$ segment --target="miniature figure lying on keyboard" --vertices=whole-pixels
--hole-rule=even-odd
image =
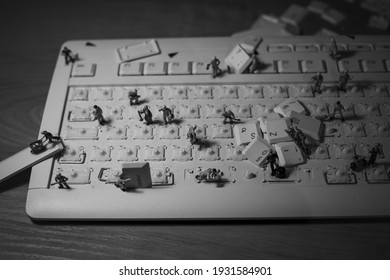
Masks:
[[[220,219],[343,217],[386,216],[390,214],[389,140],[390,134],[390,37],[305,37],[275,38],[199,38],[144,40],[104,40],[88,43],[81,41],[66,42],[66,51],[78,60],[59,56],[41,127],[58,134],[66,147],[60,156],[45,161],[33,168],[27,199],[27,211],[32,219]]]

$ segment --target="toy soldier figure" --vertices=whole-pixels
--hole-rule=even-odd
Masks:
[[[340,118],[343,123],[344,119],[343,112],[347,111],[346,110],[344,106],[339,102],[341,101],[337,101],[334,105],[333,117],[335,118],[336,117],[336,113]]]
[[[274,176],[280,179],[285,178],[286,175],[285,168],[281,166],[279,166],[277,162],[278,158],[277,154],[272,150],[270,149],[265,161],[263,165],[264,167],[268,164],[270,164],[271,172],[271,176]]]
[[[136,89],[134,91],[130,91],[128,94],[128,97],[130,101],[130,106],[135,105],[137,105],[139,102],[140,95],[138,95],[138,93]]]
[[[59,186],[59,188],[63,188],[70,189],[70,187],[67,183],[68,178],[64,176],[59,173],[55,176],[55,183],[50,184],[53,185],[58,184]]]
[[[48,140],[49,143],[53,143],[53,139],[55,141],[59,141],[62,139],[58,136],[54,136],[49,132],[45,130],[40,133],[42,134],[44,139],[41,140],[43,141]]]
[[[353,78],[349,75],[349,71],[348,69],[343,71],[342,72],[339,77],[339,81],[338,88],[339,91],[346,91],[346,87],[347,83]]]
[[[95,105],[92,107],[94,108],[93,112],[92,112],[96,120],[97,119],[99,123],[99,124],[103,126],[105,123],[106,122],[103,116],[103,112],[101,108],[99,106]]]
[[[205,170],[196,175],[195,178],[199,182],[203,181],[208,182],[213,182],[220,181],[223,174],[221,171],[214,168],[209,168]]]
[[[190,140],[190,142],[192,145],[198,142],[198,140],[196,136],[195,129],[196,129],[196,125],[192,127],[189,127],[189,129],[187,135],[187,136]]]
[[[256,54],[252,54],[251,57],[251,62],[249,66],[249,73],[256,73],[259,66],[259,62],[257,58]]]
[[[222,71],[219,67],[220,61],[221,60],[219,60],[214,56],[209,64],[207,64],[206,69],[207,71],[211,65],[213,72],[212,77],[214,78],[220,75],[221,75]]]
[[[332,38],[331,41],[332,45],[330,46],[329,53],[331,57],[335,60],[336,60],[338,55],[338,51],[337,44],[334,38]]]
[[[380,152],[380,148],[381,144],[379,143],[377,143],[377,144],[370,148],[369,153],[370,153],[370,157],[368,163],[369,164],[375,164],[376,159],[378,155]]]
[[[221,115],[224,117],[223,124],[226,124],[227,119],[229,119],[229,122],[232,123],[234,122],[232,121],[240,121],[240,119],[235,118],[235,117],[234,113],[230,110],[228,110]]]
[[[74,63],[76,61],[77,57],[77,55],[74,55],[71,50],[66,47],[65,46],[61,52],[62,56],[63,54],[65,58],[65,62],[67,66],[70,63]]]
[[[322,93],[321,87],[323,80],[323,75],[319,72],[318,72],[313,76],[312,76],[311,80],[314,81],[314,87],[312,89],[313,93]]]
[[[145,119],[147,125],[152,124],[150,123],[154,123],[153,122],[152,118],[153,116],[151,112],[148,107],[149,106],[144,106],[144,108],[143,109],[138,111],[139,117],[140,117],[140,121],[143,121]],[[142,114],[144,114],[144,117],[142,117]]]
[[[158,110],[163,112],[163,117],[164,123],[165,125],[170,124],[171,124],[174,117],[174,116],[171,109],[167,108],[164,104],[164,107]]]

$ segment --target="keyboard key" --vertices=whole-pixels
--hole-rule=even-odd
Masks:
[[[333,146],[335,157],[337,159],[348,160],[352,160],[355,156],[356,155],[355,151],[355,147],[354,143],[340,144],[335,143]]]
[[[160,52],[159,45],[158,47],[157,41],[152,39],[152,40],[145,41],[140,43],[129,45],[119,48],[118,47],[118,51],[119,57],[122,62],[125,61],[129,61],[134,60],[153,55],[159,54]]]
[[[291,122],[289,118],[281,118],[283,119],[269,120],[266,123],[266,134],[264,135],[266,140],[271,144],[276,144],[276,143],[292,141],[292,139],[285,130],[288,130]]]
[[[296,124],[297,127],[305,134],[315,140],[320,141],[321,135],[321,130],[322,128],[321,123],[322,122],[317,119],[310,116],[307,116],[301,113],[295,111],[291,111],[290,117],[292,123]]]
[[[141,163],[122,163],[121,165],[122,175],[121,173],[121,178],[126,179],[131,179],[124,182],[126,188],[148,188],[152,187],[152,181],[150,167],[148,162],[143,162]]]
[[[83,88],[73,88],[73,92],[72,92],[70,100],[73,101],[88,101],[89,89]]]
[[[91,77],[95,76],[96,69],[97,67],[95,63],[76,63],[78,64],[74,64],[72,71],[72,76],[75,77]]]
[[[311,60],[305,60],[301,61],[301,63],[302,71],[305,73],[316,73],[320,72],[321,73],[326,72],[325,63],[323,60],[313,60],[309,59]]]
[[[187,75],[191,74],[189,62],[169,62],[168,65],[168,74],[171,75]]]
[[[306,8],[302,6],[295,4],[291,4],[288,8],[281,16],[281,20],[287,23],[291,24],[295,26],[298,26],[305,16],[306,16],[307,12]]]
[[[222,118],[223,111],[224,113],[225,111],[225,105],[223,104],[218,104],[212,105],[206,104],[205,107],[205,117],[208,118]]]
[[[165,151],[167,147],[163,145],[159,145],[157,146],[146,146],[145,157],[144,159],[146,160],[157,161],[164,161],[165,159]]]
[[[175,161],[190,161],[193,159],[192,156],[192,148],[191,146],[181,147],[174,145],[172,147],[172,160]]]
[[[287,99],[274,108],[274,112],[278,113],[284,116],[285,117],[290,117],[291,111],[294,111],[303,114],[305,114],[306,110],[299,101],[294,98],[290,98],[288,99]]]
[[[97,101],[109,101],[113,100],[113,92],[112,88],[98,88],[93,90],[95,92],[94,96],[94,100]]]
[[[274,120],[283,118],[277,113],[273,112],[272,113],[268,113],[261,115],[258,119],[261,131],[264,133],[267,132],[266,124],[268,120]]]
[[[237,145],[244,145],[249,143],[254,139],[260,136],[261,138],[261,135],[259,129],[259,123],[260,122],[256,121],[254,122],[250,122],[243,124],[238,124],[234,126],[234,135]]]
[[[280,60],[277,62],[278,68],[278,72],[281,73],[299,73],[301,72],[299,66],[298,61],[292,60]]]
[[[286,86],[265,86],[263,89],[264,96],[268,97],[269,98],[288,98],[288,91]]]
[[[364,59],[366,60],[362,60],[362,65],[364,73],[365,72],[386,72],[385,66],[382,60],[376,59]]]
[[[216,145],[215,145],[208,148],[200,150],[199,153],[199,160],[212,161],[220,160],[220,146]]]
[[[368,44],[349,44],[348,47],[349,50],[352,51],[371,51],[372,49],[370,45]]]
[[[356,178],[354,174],[345,166],[336,167],[334,166],[328,166],[325,172],[325,178],[327,183],[332,185],[333,184],[355,184],[356,182]]]
[[[110,161],[111,159],[111,150],[114,148],[110,146],[106,147],[100,147],[94,146],[92,150],[91,161]]]
[[[80,139],[89,140],[93,140],[98,139],[98,128],[96,127],[77,127],[67,126],[65,134],[65,139],[68,140],[82,140]]]
[[[230,124],[222,124],[220,125],[213,125],[213,134],[212,138],[217,139],[233,138],[233,134],[232,127]]]
[[[318,52],[318,50],[317,46],[316,46],[312,44],[301,44],[299,45],[295,45],[295,51],[298,52]]]
[[[68,118],[70,122],[76,122],[93,121],[93,120],[91,112],[91,108],[77,106],[72,109],[69,112]]]
[[[153,128],[152,126],[144,125],[135,125],[134,130],[134,131],[130,132],[134,134],[132,136],[133,138],[134,139],[145,140],[149,139],[153,139]]]
[[[120,64],[119,69],[119,75],[122,76],[135,76],[142,75],[143,73],[143,65],[142,63],[134,62],[126,62],[128,63],[124,63]]]
[[[339,72],[340,72],[348,70],[350,72],[361,72],[361,68],[358,60],[354,59],[343,59],[339,61],[338,60],[338,64]]]
[[[187,88],[188,87],[182,86],[172,86],[167,89],[168,97],[170,99],[188,99]]]
[[[238,161],[246,160],[247,158],[243,153],[244,146],[238,146],[236,147],[232,145],[227,145],[227,156],[226,158],[227,160]]]
[[[199,62],[193,62],[192,65],[192,73],[196,75],[201,74],[207,74],[211,75],[213,70],[212,71],[212,67],[209,67],[209,69],[207,69],[207,65],[208,63],[197,61]]]
[[[292,50],[292,46],[287,44],[273,44],[268,46],[268,51],[272,53],[276,53],[291,52]]]
[[[294,142],[285,142],[281,143],[278,143],[274,146],[278,156],[279,164],[282,166],[294,166],[302,164],[305,162],[305,158],[302,153],[300,149],[298,147]]]
[[[74,168],[70,169],[66,168],[64,168],[60,170],[61,175],[62,175],[68,178],[68,179],[67,183],[71,185],[74,184],[90,184],[91,169],[89,168]]]
[[[267,157],[270,153],[270,150],[273,150],[273,147],[264,140],[260,138],[255,138],[257,139],[254,139],[244,148],[243,153],[248,159],[251,162],[257,166],[261,166],[265,161]]]
[[[148,62],[144,64],[144,75],[166,75],[167,73],[166,64],[163,62]]]
[[[194,87],[190,87],[189,90],[190,94],[192,95],[194,99],[211,99],[213,98],[213,94],[212,87],[210,86],[196,86]]]
[[[137,161],[138,159],[138,151],[140,147],[138,146],[119,146],[119,150],[118,161],[128,162]]]
[[[106,128],[107,132],[107,139],[110,140],[123,140],[127,139],[127,134],[128,126],[126,125],[122,125],[124,126],[113,126],[109,128]]]
[[[225,59],[225,63],[234,70],[235,73],[243,73],[251,63],[251,58],[240,45],[236,45],[230,53],[229,53]]]
[[[262,87],[260,86],[239,86],[238,89],[238,94],[244,98],[263,98],[263,94]]]

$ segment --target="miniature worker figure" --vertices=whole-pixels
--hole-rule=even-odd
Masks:
[[[62,175],[60,174],[62,173],[58,173],[55,177],[54,180],[55,178],[55,183],[50,184],[53,185],[58,184],[59,186],[59,188],[64,189],[62,188],[70,189],[70,187],[67,182],[68,180],[68,178]]]
[[[43,135],[42,141],[43,141],[47,140],[49,143],[53,143],[55,140],[56,142],[61,140],[62,139],[58,136],[54,136],[49,132],[45,130],[40,133]]]
[[[202,171],[197,175],[195,177],[199,182],[203,181],[208,182],[213,182],[220,181],[223,174],[221,171],[214,168],[209,168],[203,171]]]
[[[270,164],[271,172],[271,176],[274,176],[281,179],[285,177],[285,168],[280,166],[279,166],[277,162],[278,158],[277,154],[271,149],[270,149],[263,166]]]
[[[302,130],[297,127],[295,127],[295,132],[294,139],[300,147],[305,154],[308,154],[308,146],[306,144],[306,136],[302,131]]]
[[[319,72],[317,72],[311,79],[314,83],[314,87],[312,88],[312,92],[315,93],[322,93],[321,87],[323,80],[323,75]]]
[[[213,72],[212,77],[214,78],[220,75],[221,75],[222,71],[219,67],[221,61],[214,56],[209,64],[207,64],[206,69],[207,71],[211,65]]]
[[[377,144],[370,148],[369,153],[370,153],[370,157],[368,163],[369,164],[375,164],[376,160],[376,159],[378,155],[381,151],[380,149],[381,145],[382,144],[378,143]]]
[[[196,136],[195,130],[197,126],[196,125],[192,127],[189,127],[189,129],[187,135],[187,136],[190,140],[191,145],[195,144],[199,141],[198,140]]]
[[[352,78],[349,74],[349,69],[342,71],[339,77],[339,81],[338,88],[339,91],[346,91],[346,88],[347,84]]]
[[[132,180],[130,179],[132,178],[125,179],[121,179],[119,176],[116,181],[115,180],[114,185],[118,188],[120,188],[123,192],[124,190],[124,192],[128,190],[127,186],[124,183],[124,182]]]
[[[174,117],[174,116],[171,109],[167,108],[165,105],[160,109],[158,110],[163,112],[163,117],[164,123],[165,125],[170,124],[171,124]]]
[[[234,122],[232,121],[240,121],[240,119],[237,119],[234,114],[231,110],[228,110],[221,115],[224,117],[223,124],[226,124],[227,119],[229,119],[229,122],[232,123]]]
[[[337,114],[338,115],[343,123],[344,120],[343,112],[347,111],[346,110],[344,106],[339,102],[341,101],[337,101],[334,105],[333,117],[335,118]]]
[[[329,55],[335,60],[336,60],[338,55],[338,51],[337,44],[334,38],[332,38],[331,41],[332,45],[330,47],[329,51]]]
[[[94,105],[93,108],[92,114],[94,115],[95,119],[97,119],[99,123],[99,124],[103,126],[104,125],[106,121],[103,116],[103,112],[101,108],[102,107],[100,107],[96,105]]]
[[[142,110],[139,110],[138,112],[140,119],[140,121],[143,121],[145,119],[147,125],[152,124],[153,122],[152,118],[153,116],[151,112],[148,107],[148,106],[145,105]],[[144,114],[144,117],[142,117],[142,114]]]
[[[256,55],[254,52],[251,56],[251,62],[248,69],[249,73],[257,73],[257,70],[259,66],[259,60],[258,60]]]
[[[138,95],[138,91],[135,89],[134,91],[130,91],[128,94],[128,97],[130,101],[130,106],[134,105],[138,105],[139,101],[140,95]]]
[[[66,47],[65,46],[61,52],[62,56],[63,54],[65,58],[65,64],[68,65],[70,63],[74,63],[77,59],[77,55],[74,55],[71,50]]]

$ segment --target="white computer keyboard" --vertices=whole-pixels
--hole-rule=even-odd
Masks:
[[[336,51],[330,37],[303,36],[275,38],[202,38],[72,41],[63,44],[79,57],[75,63],[66,64],[63,55],[59,55],[49,93],[40,131],[46,130],[62,137],[65,148],[60,156],[43,162],[33,168],[27,198],[27,214],[34,219],[99,219],[103,220],[134,219],[234,219],[386,216],[390,214],[389,158],[390,154],[390,36],[335,37]],[[214,56],[220,61],[218,76],[213,77],[213,66],[206,68]],[[137,113],[147,106],[153,117],[149,124]],[[70,188],[60,188],[54,178],[59,174],[65,177]],[[165,105],[174,115],[166,125],[161,110]],[[253,51],[257,54],[258,66],[251,70],[248,58]],[[348,70],[351,79],[340,86],[339,81],[342,70]],[[94,104],[102,109],[104,122],[100,124],[94,113]],[[314,77],[319,71],[324,78],[315,90]],[[129,92],[136,92],[139,98],[130,105]],[[236,119],[223,118],[222,113],[231,111]],[[242,48],[244,53],[234,52]]]

